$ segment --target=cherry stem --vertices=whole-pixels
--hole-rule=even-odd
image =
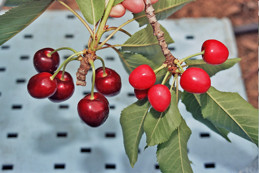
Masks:
[[[178,103],[178,101],[179,89],[178,91],[179,87],[178,74],[176,74],[176,103]]]
[[[196,53],[188,56],[180,60],[179,61],[180,64],[191,58],[199,55],[203,55],[205,51],[203,50],[202,52]]]
[[[184,72],[184,70],[179,61],[176,63],[179,68],[180,68],[181,72]]]
[[[120,31],[124,33],[130,37],[132,36],[129,32],[125,30],[120,28],[119,31]],[[109,27],[108,30],[107,28],[105,32],[112,31],[112,30],[116,30],[118,28],[116,27]]]
[[[100,57],[98,57],[96,58],[102,62],[103,71],[103,75],[101,76],[106,77],[107,75],[105,67],[105,63],[104,60]]]
[[[168,76],[172,73],[168,71],[167,71],[166,75],[165,75],[161,84],[164,85],[167,80]]]
[[[166,64],[162,64],[161,66],[154,70],[154,73],[157,73],[161,70],[166,67]]]
[[[68,63],[74,60],[79,60],[77,59],[81,56],[76,56],[78,57],[72,58],[65,64],[64,64],[62,72],[61,80],[63,81],[64,79],[65,70]]]
[[[67,5],[67,4],[60,0],[56,0],[65,7],[75,15],[82,23],[87,29],[92,37],[93,38],[94,38],[94,34],[92,29],[90,27],[80,15],[74,10]]]
[[[170,92],[172,92],[172,90],[175,84],[176,78],[178,78],[178,74],[177,73],[174,77],[172,84],[170,88]]]
[[[61,69],[61,68],[67,64],[72,60],[76,60],[78,57],[74,59],[72,58],[75,56],[76,56],[80,55],[84,53],[83,51],[79,51],[81,52],[77,52],[67,58],[60,66],[51,77],[51,80],[53,80]]]
[[[62,47],[57,49],[56,49],[53,51],[47,54],[48,58],[49,57],[53,56],[51,55],[58,51],[63,50],[70,50],[74,52],[74,53],[78,52],[72,48],[68,47]]]
[[[95,68],[93,60],[89,60],[90,66],[91,64],[92,72],[92,84],[91,91],[91,95],[90,99],[93,100],[94,100],[94,91],[95,79],[96,75],[95,72]]]

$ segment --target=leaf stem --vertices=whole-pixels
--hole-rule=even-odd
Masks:
[[[60,0],[56,0],[65,7],[75,15],[82,23],[87,29],[89,32],[92,38],[94,38],[94,34],[92,29],[90,27],[80,15],[74,10],[67,5],[67,4]]]
[[[202,52],[196,53],[188,56],[180,60],[179,61],[180,64],[191,58],[195,56],[202,55],[203,55],[205,51],[203,50]]]
[[[90,66],[91,64],[92,72],[92,84],[91,91],[91,95],[90,99],[93,100],[94,100],[94,91],[95,79],[96,75],[95,72],[95,68],[93,60],[89,60]]]
[[[51,80],[53,80],[58,73],[61,69],[61,68],[71,61],[71,60],[73,57],[84,53],[85,52],[81,51],[76,53],[75,53],[67,58],[60,66],[51,77]]]
[[[120,29],[118,30],[124,33],[130,37],[132,36],[129,32],[123,29]],[[107,28],[105,32],[112,31],[112,30],[116,30],[117,27],[109,27],[108,30]]]

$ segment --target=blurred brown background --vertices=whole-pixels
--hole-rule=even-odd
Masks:
[[[243,60],[239,63],[242,71],[242,76],[244,81],[249,102],[254,106],[258,108],[258,1],[252,0],[213,0],[207,1],[201,0],[197,0],[190,3],[174,14],[169,18],[175,18],[190,17],[194,18],[203,17],[216,17],[220,18],[227,17],[232,21],[233,27],[236,34],[236,39],[238,48],[239,56]],[[67,0],[63,0],[68,4],[74,9],[79,9],[75,1]],[[56,2],[48,9],[64,9],[60,4]]]

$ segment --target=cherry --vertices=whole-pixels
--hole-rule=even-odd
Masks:
[[[55,50],[51,48],[45,48],[38,50],[34,55],[33,62],[35,69],[39,72],[48,72],[53,74],[57,68],[59,64],[60,59],[58,53],[56,52],[54,53],[50,56],[48,56],[48,52],[49,53]]]
[[[159,112],[163,112],[169,107],[171,100],[171,94],[167,86],[160,84],[159,84],[152,86],[148,91],[148,99],[150,103],[155,110]]]
[[[113,70],[109,68],[105,67],[105,69],[106,75],[104,75],[103,67],[99,67],[101,68],[96,69],[95,87],[96,89],[98,89],[96,90],[103,94],[108,96],[112,96],[116,95],[120,92],[121,86],[121,79],[118,73],[117,73]]]
[[[124,0],[122,3],[122,4],[125,8],[133,13],[139,13],[143,11],[145,7],[144,1],[142,0]]]
[[[73,95],[74,91],[74,84],[73,79],[69,73],[67,72],[64,73],[64,76],[62,80],[62,71],[59,71],[55,78],[57,81],[57,89],[55,93],[50,97],[48,98],[52,101],[55,102],[59,102],[64,101],[68,99]]]
[[[205,93],[209,89],[211,85],[211,81],[209,76],[207,73],[207,72],[200,68],[195,67],[191,67],[184,71],[184,72],[181,76],[180,80],[180,84],[183,89],[188,92],[193,93]]]
[[[28,91],[31,96],[35,98],[46,98],[51,96],[56,92],[57,88],[57,83],[56,79],[52,80],[51,77],[53,75],[47,72],[43,72],[38,74],[37,74],[31,77],[28,83],[27,88]]]
[[[142,90],[134,89],[134,91],[136,98],[140,100],[146,98],[148,93],[148,89],[144,90]]]
[[[113,6],[109,15],[111,17],[118,18],[124,16],[125,12],[126,14],[126,9],[122,4],[118,4],[114,6]]]
[[[129,76],[129,82],[135,89],[144,90],[149,88],[153,85],[155,84],[156,80],[156,76],[153,70],[149,65],[144,64],[139,66],[132,71]]]
[[[203,43],[202,48],[202,52],[204,49],[204,54],[202,56],[204,61],[209,64],[216,65],[224,63],[227,59],[229,55],[229,53],[228,49],[224,44],[217,40],[211,39],[212,40],[207,40]]]
[[[92,127],[96,127],[99,126],[105,122],[108,117],[109,111],[109,105],[108,100],[101,94],[96,92],[94,93],[94,97],[95,98],[91,99],[91,94],[86,95],[83,99],[80,100],[77,107],[78,113],[81,119],[87,124]]]

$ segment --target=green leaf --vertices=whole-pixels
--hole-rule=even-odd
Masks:
[[[190,164],[187,153],[187,143],[189,138],[191,134],[191,131],[185,122],[182,118],[180,126],[175,130],[168,141],[162,144],[159,144],[157,148],[157,158],[161,172],[166,173],[191,173],[193,172],[191,167]]]
[[[115,0],[114,5],[118,4],[124,1],[125,0]]]
[[[155,45],[159,45],[158,44],[157,38],[153,35],[153,29],[151,25],[149,24],[144,28],[132,35],[122,46],[122,50],[125,51],[141,52],[141,49],[151,46]],[[165,40],[167,44],[170,44],[174,42],[170,35],[169,34],[164,27],[161,26],[161,29],[164,33]]]
[[[120,121],[122,127],[124,143],[125,150],[130,162],[131,166],[133,167],[137,160],[138,154],[138,148],[140,141],[141,138],[144,132],[143,128],[144,120],[148,112],[150,105],[146,98],[145,100],[140,100],[124,109],[121,114]]]
[[[234,59],[229,59],[225,62],[223,64],[217,65],[212,65],[208,64],[204,61],[202,59],[200,60],[187,60],[186,63],[189,67],[198,67],[203,69],[210,75],[208,76],[212,76],[214,75],[218,72],[224,70],[225,70],[232,67],[233,66],[241,60],[241,58],[232,58]]]
[[[160,144],[167,141],[170,137],[173,131],[180,125],[181,121],[181,116],[178,107],[178,102],[176,102],[176,96],[174,91],[170,94],[172,95],[171,100],[170,106],[165,112],[161,113],[156,111],[152,108],[148,114],[145,120],[144,125],[144,130],[147,136],[146,141],[148,146],[152,146],[155,145]]]
[[[77,3],[84,17],[87,21],[89,23],[93,25],[94,25],[100,20],[103,15],[105,8],[105,0],[76,0]]]
[[[256,109],[243,99],[238,93],[224,92],[219,91],[212,87],[206,93],[201,95],[201,101],[202,111],[203,117],[209,120],[214,124],[219,127],[224,128],[258,145],[258,110]]]
[[[28,2],[35,1],[33,0],[6,0],[5,4],[3,5],[5,6],[9,6],[9,7],[13,6],[17,6],[23,3]]]
[[[157,20],[161,20],[166,18],[173,14],[175,12],[180,9],[186,4],[194,0],[159,0],[158,2],[153,5],[153,7],[154,7]],[[134,18],[138,18],[135,20],[140,24],[138,25],[142,26],[146,24],[149,23],[144,12],[142,12],[140,13],[134,14]]]
[[[220,135],[228,141],[230,142],[230,140],[227,136],[229,132],[226,130],[222,128],[220,128],[211,123],[210,121],[204,118],[203,117],[201,111],[200,99],[200,95],[199,94],[195,94],[189,93],[185,91],[184,92],[182,96],[182,101],[185,105],[188,112],[189,111],[191,113],[194,118],[195,119],[202,123],[218,134]]]
[[[125,68],[125,70],[129,73],[137,67],[142,64],[146,64],[152,67],[153,69],[156,65],[153,62],[149,60],[145,57],[143,55],[139,54],[124,52],[120,52],[119,55],[122,62]]]
[[[25,3],[23,3],[19,6],[11,9],[7,12],[4,14],[0,16],[0,45],[4,43],[22,30],[26,27],[44,12],[47,8],[53,1],[54,0],[35,0]]]

